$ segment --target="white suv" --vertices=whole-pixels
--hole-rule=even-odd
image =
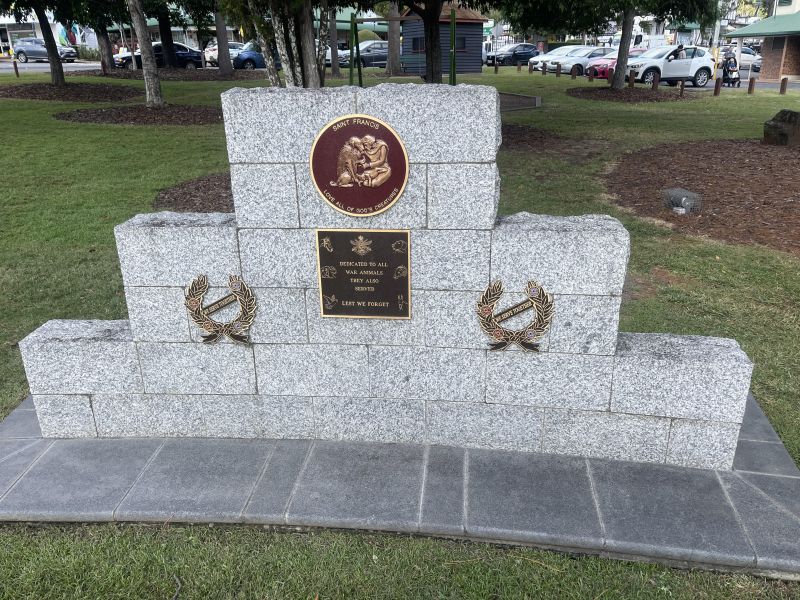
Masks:
[[[656,74],[660,74],[660,79],[674,85],[681,80],[689,80],[696,87],[704,87],[712,76],[715,66],[713,57],[708,49],[695,46],[684,47],[686,58],[678,58],[678,45],[653,48],[632,59],[628,65],[628,71],[633,70],[637,81],[651,84]]]

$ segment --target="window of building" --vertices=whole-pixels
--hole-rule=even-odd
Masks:
[[[778,6],[789,6],[792,4],[792,0],[778,0]]]
[[[425,52],[425,43],[423,37],[416,37],[412,39],[412,52],[417,53],[421,53]]]
[[[773,37],[772,40],[772,50],[774,51],[783,50],[785,43],[785,37]]]

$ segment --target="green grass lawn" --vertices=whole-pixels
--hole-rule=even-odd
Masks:
[[[542,552],[387,535],[329,532],[313,534],[272,533],[258,528],[101,526],[0,527],[0,598],[90,597],[95,598],[171,597],[181,580],[180,598],[237,597],[330,597],[775,598],[800,597],[800,586],[744,576],[678,571],[662,567]],[[793,347],[799,336],[800,259],[764,248],[732,245],[683,236],[619,211],[605,202],[601,171],[620,154],[660,143],[702,139],[759,138],[764,120],[782,108],[800,109],[800,95],[761,91],[754,96],[727,90],[720,99],[705,96],[692,102],[639,105],[591,102],[566,96],[564,89],[585,83],[505,69],[497,76],[489,71],[460,81],[495,85],[502,91],[544,96],[543,109],[504,114],[507,122],[533,125],[576,140],[607,141],[607,149],[584,163],[547,153],[540,155],[503,150],[500,154],[503,213],[526,211],[564,215],[604,212],[620,218],[631,233],[632,253],[629,269],[636,293],[624,302],[621,326],[624,331],[668,332],[736,337],[755,363],[753,390],[795,460],[800,460],[800,357]],[[228,169],[222,125],[199,127],[138,127],[77,124],[54,120],[51,114],[81,106],[75,104],[0,100],[0,135],[5,147],[1,197],[3,233],[0,245],[0,417],[12,410],[28,392],[16,342],[48,319],[125,319],[126,311],[112,226],[150,208],[157,190],[196,176]],[[165,94],[170,103],[213,105],[232,83],[164,82]],[[47,75],[31,75],[21,81],[47,81]],[[0,75],[0,85],[15,83],[12,77]],[[384,80],[366,76],[370,85]],[[141,87],[140,82],[117,82]]]

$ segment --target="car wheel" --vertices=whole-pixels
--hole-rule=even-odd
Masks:
[[[365,59],[361,58],[363,59],[360,59],[360,64],[362,69],[367,67],[367,65]]]
[[[74,63],[74,59],[68,59],[64,62],[70,63]]]
[[[248,70],[254,70],[256,67],[254,60],[248,59],[242,63],[242,68]]]
[[[130,60],[125,63],[125,68],[129,69],[130,70],[135,70],[136,68],[132,60]]]
[[[27,55],[23,52],[20,52],[16,55],[18,62],[24,63],[28,63],[28,59]]]
[[[582,76],[583,74],[583,67],[580,65],[576,65],[575,68],[576,72],[576,76]]]
[[[194,62],[190,61],[186,63],[185,68],[185,69],[189,70],[193,70],[197,69],[197,65]]]
[[[694,87],[703,87],[707,84],[710,77],[710,72],[706,69],[700,69],[696,74],[692,82]]]
[[[642,76],[642,82],[650,87],[652,85],[656,75],[657,70],[652,68],[645,71]]]

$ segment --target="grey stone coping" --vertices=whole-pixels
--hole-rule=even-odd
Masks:
[[[37,415],[30,403],[24,403],[0,424],[0,521],[98,521],[221,522],[397,531],[520,544],[683,566],[745,571],[783,578],[800,578],[800,473],[750,395],[733,472],[557,455],[419,445],[272,439],[42,439],[30,421]]]

